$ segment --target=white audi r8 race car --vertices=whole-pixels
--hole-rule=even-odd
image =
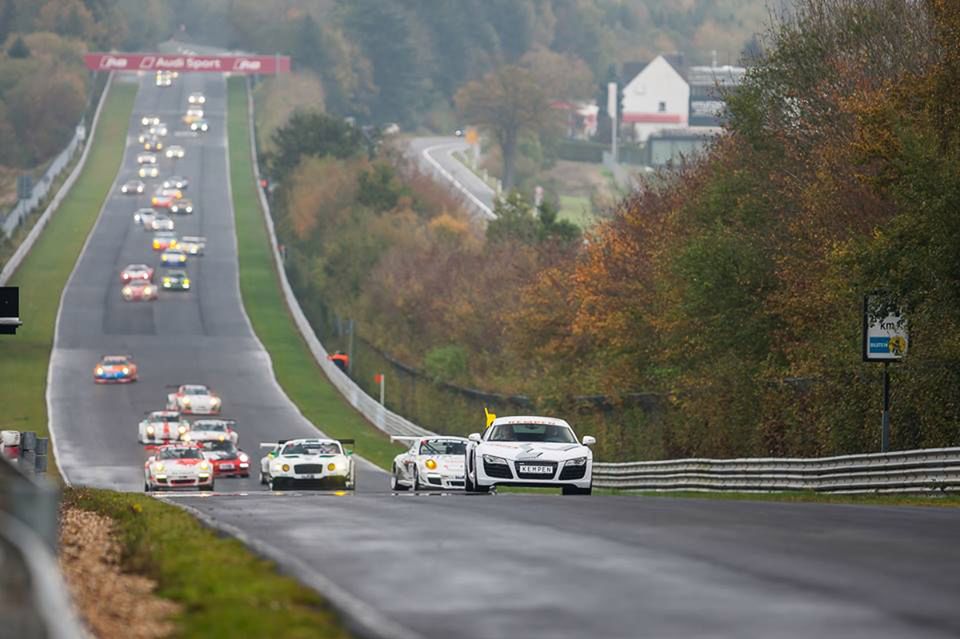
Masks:
[[[470,435],[465,455],[465,491],[470,492],[487,492],[497,485],[510,486],[560,487],[565,495],[592,493],[592,452],[588,446],[595,443],[594,437],[586,436],[580,442],[569,424],[561,419],[531,416],[494,418],[483,434],[474,433]]]
[[[411,444],[408,449],[395,457],[392,469],[391,488],[396,491],[431,489],[460,490],[464,489],[464,458],[468,440],[460,437],[433,436],[429,437],[411,437],[393,436],[390,441],[401,441]]]
[[[146,418],[139,423],[138,432],[138,441],[145,445],[157,445],[179,441],[191,428],[190,423],[181,417],[179,412],[167,410],[163,411],[153,411],[148,413]]]
[[[176,392],[167,395],[167,409],[179,411],[185,414],[216,415],[220,413],[222,403],[220,398],[205,385],[194,385],[187,384],[178,386]]]
[[[267,468],[268,472],[266,480],[271,490],[275,491],[294,488],[337,489],[351,490],[355,488],[356,471],[351,451],[344,451],[343,444],[354,444],[353,440],[340,440],[315,438],[280,441],[276,443],[262,443],[260,447],[272,449],[279,445],[279,451],[273,452]]]
[[[234,444],[238,444],[238,434],[234,427],[236,426],[236,420],[214,419],[202,419],[193,421],[190,433],[184,438],[194,442],[207,441],[229,441]]]
[[[145,492],[160,490],[195,487],[200,490],[214,490],[214,468],[212,462],[206,458],[200,448],[194,445],[172,444],[159,447],[155,455],[149,456],[144,466]]]

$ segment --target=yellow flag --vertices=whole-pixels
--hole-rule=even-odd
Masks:
[[[490,413],[485,406],[484,411],[486,420],[486,424],[485,428],[489,428],[490,426],[496,418],[496,414]]]

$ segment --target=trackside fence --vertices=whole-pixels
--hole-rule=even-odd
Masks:
[[[960,448],[938,448],[885,453],[852,455],[805,459],[799,458],[765,459],[752,458],[724,460],[701,459],[616,463],[595,463],[593,467],[594,486],[605,488],[659,491],[808,491],[827,493],[864,493],[952,491],[960,489]]]
[[[601,488],[660,491],[807,491],[844,493],[873,492],[922,492],[960,490],[960,448],[943,448],[876,454],[853,455],[808,459],[690,459],[663,461],[614,463],[595,462],[593,466],[594,486]],[[306,317],[290,285],[286,275],[269,205],[262,188],[256,187],[283,296],[298,330],[308,346],[315,360],[344,398],[378,429],[390,435],[430,436],[434,433],[387,409],[355,383],[328,358],[328,354]],[[258,185],[261,179],[256,148],[253,97],[247,82],[248,122],[254,177]]]

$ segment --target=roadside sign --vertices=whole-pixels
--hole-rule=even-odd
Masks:
[[[909,338],[906,320],[900,310],[879,296],[865,296],[863,307],[863,361],[874,361],[883,362],[898,361],[904,358],[908,350]]]
[[[465,140],[468,144],[475,145],[479,142],[479,135],[478,130],[474,127],[468,127],[464,135]]]

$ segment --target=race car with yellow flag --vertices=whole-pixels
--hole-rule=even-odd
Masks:
[[[498,417],[487,412],[487,426],[483,433],[474,433],[469,435],[465,453],[465,492],[485,493],[497,486],[560,487],[564,495],[589,495],[592,491],[592,452],[589,447],[597,441],[591,436],[585,436],[580,440],[568,422],[557,418],[537,416]]]

